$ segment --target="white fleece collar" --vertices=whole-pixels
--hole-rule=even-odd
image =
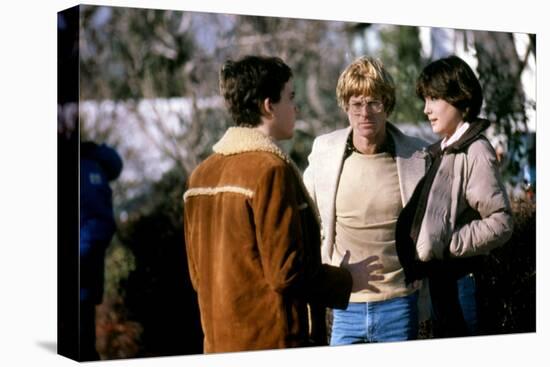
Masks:
[[[303,183],[301,172],[292,160],[275,144],[271,138],[265,135],[255,128],[243,127],[230,127],[221,139],[213,147],[213,152],[225,155],[230,155],[247,152],[259,151],[272,153],[278,156],[290,166],[297,178],[302,191],[306,198],[307,205],[301,203],[298,209],[303,209],[308,206],[312,209],[317,223],[321,226],[320,218],[317,206],[315,205]]]
[[[289,157],[274,143],[272,139],[255,128],[243,127],[230,127],[225,133],[223,137],[213,146],[213,152],[225,155],[230,155],[247,152],[258,151],[270,152],[278,156],[287,163],[291,163]]]

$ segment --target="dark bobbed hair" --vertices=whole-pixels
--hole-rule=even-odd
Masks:
[[[285,84],[289,81],[292,76],[292,72],[289,66],[284,63],[280,58],[276,57],[250,56],[246,56],[237,61],[227,60],[223,65],[220,71],[220,91],[224,98],[227,107],[236,125],[256,126],[260,124],[261,120],[261,106],[264,100],[268,97],[274,104],[279,101]]]
[[[416,87],[416,94],[421,99],[430,98],[443,99],[461,111],[463,115],[464,121],[472,122],[476,120],[480,112],[483,99],[481,86],[476,76],[473,71],[465,61],[455,55],[437,60],[427,65],[423,70],[417,80]]]

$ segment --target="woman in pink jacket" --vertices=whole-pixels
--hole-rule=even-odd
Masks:
[[[411,199],[399,217],[396,233],[396,246],[408,282],[428,277],[434,321],[434,337],[447,337],[471,335],[475,333],[476,317],[474,271],[478,269],[480,257],[506,242],[510,238],[513,228],[510,204],[499,173],[499,168],[494,149],[482,133],[489,125],[489,121],[479,118],[482,102],[482,88],[472,69],[456,55],[433,62],[425,67],[418,79],[416,89],[417,94],[425,103],[424,112],[427,116],[434,132],[441,136],[441,140],[426,149],[432,159],[430,167],[416,188]]]

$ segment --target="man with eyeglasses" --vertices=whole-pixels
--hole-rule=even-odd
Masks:
[[[318,207],[322,223],[323,239],[321,252],[323,262],[334,265],[342,264],[352,273],[353,285],[348,308],[344,310],[333,310],[333,320],[330,344],[337,345],[370,342],[398,341],[416,339],[418,332],[418,297],[420,282],[406,284],[403,268],[399,261],[395,245],[395,227],[399,214],[412,195],[416,185],[425,172],[426,164],[425,155],[421,150],[427,143],[419,139],[407,136],[387,120],[395,105],[395,85],[390,75],[379,60],[368,57],[361,57],[349,65],[341,74],[336,89],[338,103],[347,115],[350,126],[316,138],[309,159],[309,165],[304,173],[304,181],[308,190]],[[373,256],[378,256],[379,262],[369,266],[383,266],[380,270],[370,273],[365,272],[365,262]]]

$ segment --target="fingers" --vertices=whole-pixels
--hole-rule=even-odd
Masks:
[[[375,271],[383,269],[383,265],[379,263],[373,264],[374,262],[379,260],[379,256],[371,256],[364,260],[367,265],[365,268],[367,284],[366,284],[365,288],[369,290],[374,293],[380,293],[380,289],[370,283],[376,281],[380,281],[384,280],[384,275],[380,274],[373,274]]]
[[[374,265],[370,265],[366,266],[366,269],[367,273],[371,273],[377,270],[383,269],[383,265],[381,264],[372,264]]]
[[[340,267],[349,265],[350,258],[351,256],[351,252],[348,250],[347,249],[342,260],[340,264]]]
[[[373,292],[374,293],[380,293],[380,290],[376,287],[370,284],[367,284],[365,288]]]
[[[367,279],[369,282],[372,281],[380,281],[384,280],[384,275],[378,274],[370,274]]]
[[[363,260],[367,265],[374,262],[379,260],[379,257],[375,255],[371,256],[370,256],[364,260]],[[346,253],[347,254],[349,251],[346,252]],[[348,258],[349,260],[349,257]]]
[[[355,280],[363,279],[357,283],[361,285],[362,289],[366,289],[374,293],[380,293],[380,289],[370,283],[374,281],[381,281],[385,279],[384,275],[380,274],[373,274],[376,270],[377,272],[385,267],[380,263],[374,263],[379,261],[379,256],[370,256],[364,260],[363,260],[358,263],[350,264],[351,252],[347,249],[341,261],[340,266],[348,269],[352,274]],[[359,291],[355,287],[353,291]]]

